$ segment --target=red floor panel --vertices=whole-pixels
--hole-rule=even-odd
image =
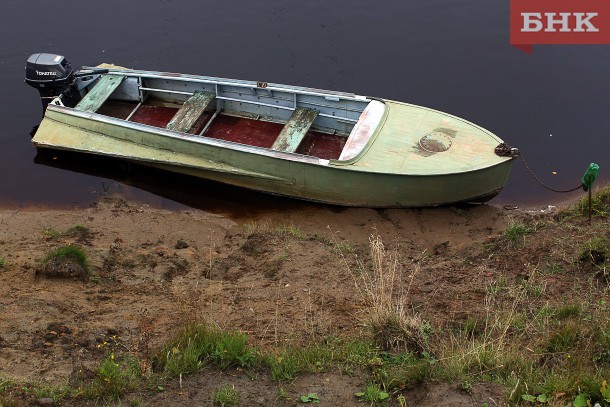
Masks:
[[[258,147],[270,148],[283,128],[283,124],[225,115],[220,114],[216,117],[204,136]],[[340,155],[346,141],[345,137],[309,131],[296,152],[302,154],[327,159],[337,159]],[[134,122],[165,128],[179,108],[159,106],[142,105],[130,120]],[[198,121],[192,133],[197,134],[201,132],[213,114],[206,112]]]
[[[307,155],[325,159],[338,159],[346,142],[347,138],[335,135],[326,134],[313,131],[309,131],[306,135],[296,151],[299,154]]]
[[[232,116],[218,115],[215,119],[205,135],[207,137],[254,146],[270,148],[283,128],[282,124],[260,121]]]
[[[131,118],[130,121],[162,128],[165,128],[174,115],[180,109],[171,107],[155,106],[142,105]]]

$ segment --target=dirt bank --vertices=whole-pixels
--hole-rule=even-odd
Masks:
[[[312,337],[336,336],[350,338],[366,335],[363,319],[364,298],[354,279],[354,271],[370,262],[369,236],[378,234],[388,246],[397,248],[411,282],[409,305],[436,327],[479,315],[490,283],[523,274],[531,262],[541,262],[540,253],[526,250],[489,255],[484,245],[495,242],[513,220],[527,215],[489,206],[461,207],[415,210],[338,209],[318,206],[296,212],[268,213],[255,219],[232,219],[195,210],[172,212],[107,198],[83,210],[0,210],[0,257],[5,263],[0,269],[0,377],[29,382],[65,383],[72,376],[94,368],[109,350],[116,349],[148,357],[188,320],[199,319],[219,327],[248,333],[252,344],[262,346],[303,342]],[[88,278],[62,278],[41,274],[42,260],[53,248],[74,244],[87,252],[91,266]],[[492,385],[466,393],[445,384],[414,394],[423,403],[453,400],[459,405],[501,398],[505,389]],[[301,378],[291,386],[295,394],[317,386],[319,393],[352,394],[363,386],[364,378],[343,378],[332,372],[314,379]],[[189,399],[181,388],[163,403],[195,401],[199,390],[219,373],[192,379]],[[545,282],[551,290],[544,294],[549,301],[572,287],[558,275]],[[259,402],[275,401],[261,389]],[[275,395],[275,385],[266,383],[270,390]]]

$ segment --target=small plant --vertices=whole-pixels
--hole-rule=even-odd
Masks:
[[[581,309],[580,305],[576,304],[567,304],[557,309],[555,314],[557,318],[558,319],[563,320],[571,317],[575,317],[580,315]]]
[[[236,405],[239,401],[239,396],[235,390],[234,386],[224,385],[215,391],[213,395],[213,402],[223,407],[226,406],[231,406]]]
[[[594,265],[599,265],[604,263],[608,257],[609,253],[608,248],[608,241],[603,237],[594,237],[586,242],[583,246],[580,253],[579,260],[583,262],[588,262]]]
[[[287,225],[289,226],[283,225],[285,226],[278,227],[276,230],[278,234],[283,235],[287,235],[295,237],[300,239],[304,239],[305,237],[299,227],[292,225]]]
[[[51,228],[45,228],[43,232],[47,239],[56,239],[60,237],[61,236],[61,232]]]
[[[606,380],[603,380],[601,385],[600,388],[600,392],[602,397],[605,402],[610,403],[610,387],[607,382]]]
[[[464,381],[461,386],[462,390],[469,394],[472,394],[472,384],[468,381]]]
[[[422,352],[422,360],[426,361],[428,364],[432,365],[436,363],[437,361],[437,359],[427,351],[423,351],[425,352]]]
[[[590,404],[587,399],[587,397],[586,395],[582,393],[577,395],[572,404],[575,407],[586,407],[590,406]]]
[[[525,235],[529,234],[533,232],[530,228],[520,223],[514,223],[505,230],[504,234],[505,238],[513,245],[519,245],[523,243],[525,238]]]
[[[359,392],[354,395],[362,401],[366,401],[369,402],[373,405],[377,405],[385,401],[389,398],[389,394],[381,389],[378,385],[373,383],[369,383],[363,392]]]
[[[548,402],[548,398],[545,394],[541,394],[537,396],[535,396],[527,394],[524,394],[521,396],[524,401],[531,403],[546,403]]]
[[[565,270],[563,266],[558,263],[552,262],[545,264],[541,271],[541,274],[546,275],[552,275],[559,274],[565,272]]]
[[[79,224],[78,224],[69,228],[66,232],[66,234],[73,235],[85,235],[90,233],[90,232],[89,228],[83,225]]]
[[[404,281],[396,250],[388,253],[379,236],[370,236],[370,248],[373,261],[372,271],[362,273],[359,281],[366,299],[367,313],[366,322],[371,329],[377,345],[384,351],[403,352],[409,351],[422,352],[426,341],[423,331],[430,327],[415,314],[405,307],[409,284],[406,291],[403,287]],[[414,270],[411,279],[416,274]]]
[[[82,386],[81,391],[82,396],[88,399],[101,400],[118,400],[123,393],[137,389],[141,384],[143,375],[141,370],[139,361],[130,355],[123,357],[121,361],[118,361],[113,352],[109,352],[96,371],[96,377]]]
[[[196,372],[210,363],[223,369],[231,366],[248,367],[256,360],[256,352],[247,345],[247,335],[241,333],[229,332],[209,328],[203,324],[191,323],[173,340],[165,346],[161,354],[156,357],[155,364],[174,376]]]
[[[44,264],[47,264],[51,262],[58,261],[72,260],[81,266],[87,271],[89,267],[87,255],[82,249],[74,245],[66,245],[68,246],[63,246],[56,249],[47,254],[43,261]]]
[[[335,248],[341,252],[345,252],[350,253],[354,252],[354,248],[352,244],[348,242],[339,242],[334,244]]]
[[[43,384],[38,386],[28,387],[24,387],[25,392],[31,394],[37,399],[47,398],[52,399],[54,403],[59,403],[66,398],[74,395],[75,390],[69,386],[55,387]],[[0,406],[2,405],[0,402]]]
[[[507,279],[504,275],[500,275],[494,282],[491,282],[486,285],[486,290],[488,294],[492,296],[497,295],[508,289],[508,283]]]
[[[48,253],[42,260],[42,269],[37,272],[47,277],[64,278],[84,278],[88,276],[90,272],[90,268],[86,252],[76,245],[66,245],[58,248]]]
[[[304,403],[308,403],[319,404],[320,402],[320,400],[317,394],[315,393],[310,393],[306,395],[302,395],[300,398],[300,402]]]
[[[592,199],[591,203],[592,211],[593,215],[600,216],[606,216],[610,211],[610,187],[607,186],[596,191],[592,195]],[[583,197],[576,205],[576,211],[577,211],[584,215],[588,215],[589,207],[589,202],[588,197]]]
[[[302,370],[302,363],[290,353],[283,353],[278,356],[273,356],[268,359],[268,363],[270,367],[272,380],[281,382],[294,380],[296,378],[296,374]]]
[[[133,407],[139,407],[144,406],[144,402],[140,399],[138,398],[134,398],[129,401],[130,406]]]
[[[282,386],[278,386],[277,391],[277,399],[288,400],[290,399],[290,397],[288,393]]]
[[[6,264],[5,260],[2,258],[0,258],[0,268],[3,268]]]
[[[567,323],[556,330],[549,336],[546,347],[547,351],[553,353],[561,353],[576,347],[582,330],[576,323]]]

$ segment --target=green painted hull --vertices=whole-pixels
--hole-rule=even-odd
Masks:
[[[372,153],[384,131],[382,127],[369,147],[351,161],[320,160],[312,157],[293,159],[293,154],[273,152],[263,149],[239,145],[227,142],[211,142],[203,138],[176,136],[166,130],[143,125],[126,125],[125,121],[90,113],[77,112],[69,108],[50,106],[33,140],[35,147],[75,151],[115,157],[169,170],[247,188],[290,197],[347,206],[376,207],[384,208],[430,206],[487,199],[498,193],[507,181],[512,159],[495,157],[489,166],[453,172],[447,171],[434,174],[420,174],[390,173],[368,165],[367,154]]]

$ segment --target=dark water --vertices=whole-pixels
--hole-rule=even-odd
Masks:
[[[279,208],[304,204],[156,172],[136,173],[114,168],[106,160],[37,158],[28,133],[40,120],[41,110],[37,92],[23,83],[25,61],[32,52],[62,53],[76,66],[108,62],[135,68],[191,73],[292,84],[344,91],[410,102],[449,112],[483,126],[521,150],[541,178],[559,189],[576,186],[590,161],[601,165],[601,182],[610,179],[610,157],[607,139],[610,132],[610,46],[537,46],[531,56],[509,46],[508,2],[433,0],[422,2],[407,1],[285,0],[213,2],[160,0],[84,2],[69,0],[58,2],[25,2],[21,0],[4,0],[0,20],[0,84],[3,94],[0,110],[0,203],[12,206],[35,205],[57,206],[90,204],[96,197],[112,193],[160,206],[177,207],[176,202],[206,209],[255,206]],[[566,197],[543,191],[529,176],[520,162],[515,163],[508,186],[496,201],[504,203],[551,203]]]

